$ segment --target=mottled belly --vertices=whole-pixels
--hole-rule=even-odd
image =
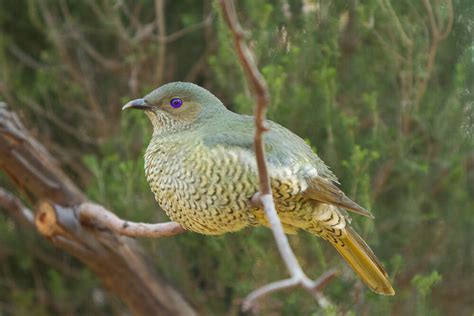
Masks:
[[[157,201],[169,217],[187,229],[201,234],[215,235],[237,231],[249,225],[268,225],[263,210],[251,205],[251,199],[258,190],[258,179],[254,158],[221,150],[203,154],[196,146],[184,155],[186,159],[177,161],[164,154],[146,158],[146,172],[148,181]],[[291,232],[298,228],[306,229],[310,226],[314,204],[301,196],[303,183],[286,170],[281,172],[271,172],[271,182],[277,210],[287,231]]]
[[[252,205],[251,199],[258,190],[258,185],[256,179],[251,178],[239,181],[227,181],[222,185],[221,180],[210,183],[204,179],[188,182],[180,181],[178,177],[162,179],[157,187],[152,188],[156,199],[171,220],[176,221],[188,230],[203,234],[214,235],[237,231],[251,225],[268,225],[265,215],[263,210]],[[315,203],[302,197],[302,195],[293,195],[286,185],[281,185],[281,181],[272,181],[276,208],[286,232],[292,233],[299,229],[309,230],[314,224],[312,220],[315,209]]]
[[[172,220],[177,222],[187,229],[198,233],[214,235],[237,231],[255,222],[254,218],[252,214],[255,210],[250,203],[251,198],[257,189],[256,185],[249,186],[244,188],[241,184],[226,183],[224,186],[219,183],[209,183],[206,181],[197,181],[192,183],[179,181],[179,179],[168,179],[168,181],[164,180],[156,187],[153,190],[156,199],[162,208],[170,218]]]

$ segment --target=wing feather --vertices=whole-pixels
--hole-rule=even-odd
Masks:
[[[342,207],[346,209],[362,215],[366,216],[370,218],[375,218],[370,212],[353,201],[345,195],[343,191],[342,191],[331,182],[326,179],[319,176],[308,179],[308,187],[304,194],[307,197],[316,201],[337,206]]]
[[[270,168],[290,167],[296,165],[306,165],[317,171],[317,176],[311,176],[307,175],[308,189],[302,193],[309,198],[324,203],[338,206],[362,215],[373,218],[371,213],[348,198],[334,183],[337,183],[337,179],[331,171],[324,163],[301,138],[282,126],[272,121],[267,121],[270,130],[264,134],[265,151],[268,164]],[[222,146],[231,150],[244,150],[253,153],[254,151],[253,145],[254,137],[253,133],[254,127],[253,117],[241,115],[226,123],[225,132],[221,132],[223,127],[220,123],[214,126],[210,126],[203,136],[204,144],[209,147]]]

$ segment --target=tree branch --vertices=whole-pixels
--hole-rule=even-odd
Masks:
[[[430,0],[422,0],[429,20],[431,37],[427,60],[424,70],[424,73],[419,83],[415,98],[415,106],[419,106],[422,99],[425,94],[427,88],[428,80],[430,79],[438,49],[440,42],[447,38],[452,28],[454,15],[452,3],[452,0],[447,0],[448,14],[448,19],[446,27],[444,30],[439,30],[442,26],[440,21],[437,22]],[[435,11],[440,11],[437,7]]]
[[[164,10],[164,0],[155,0],[155,6],[156,24],[158,31],[159,38],[166,38],[166,24]],[[167,45],[166,41],[161,41],[159,47],[158,59],[157,70],[157,81],[160,85],[163,83],[166,58],[166,53]]]
[[[269,222],[279,251],[292,278],[273,283],[256,290],[247,296],[243,305],[243,309],[247,310],[253,307],[257,299],[272,292],[297,286],[301,286],[311,293],[315,298],[321,307],[327,307],[329,303],[326,299],[323,299],[320,291],[325,284],[334,276],[332,272],[330,277],[324,275],[315,281],[310,280],[303,271],[290,246],[277,213],[272,195],[269,176],[265,156],[263,140],[263,133],[268,130],[265,125],[265,114],[269,104],[269,95],[267,85],[264,79],[253,60],[251,52],[244,40],[243,32],[236,15],[234,4],[232,0],[220,0],[220,3],[224,18],[232,35],[239,58],[239,60],[245,72],[248,83],[254,92],[256,100],[255,115],[255,122],[256,128],[255,132],[254,145],[258,170],[259,180],[259,188],[260,192],[256,193],[252,200],[256,205],[262,206]]]
[[[29,209],[15,196],[11,193],[4,189],[5,188],[0,187],[0,208],[4,209],[8,212],[11,217],[15,218],[18,222],[23,223],[30,225],[34,225],[34,216],[33,212]]]
[[[82,224],[99,228],[104,228],[121,235],[132,237],[145,237],[156,238],[173,236],[187,231],[175,222],[159,223],[155,224],[141,223],[137,223],[124,220],[100,205],[92,203],[83,203],[78,208],[79,219]]]
[[[389,16],[392,20],[396,29],[397,30],[402,44],[405,48],[409,49],[413,46],[413,42],[412,40],[408,35],[403,27],[401,22],[391,4],[389,0],[378,0],[378,2],[380,6],[383,10],[389,14]]]
[[[159,43],[168,43],[173,42],[188,34],[207,26],[212,24],[213,18],[213,13],[211,12],[201,21],[186,27],[170,34],[163,36],[159,35],[155,38],[157,38]]]
[[[142,249],[133,239],[117,234],[124,232],[129,236],[145,236],[143,225],[138,223],[123,227],[124,222],[102,207],[88,202],[86,197],[80,190],[60,169],[53,158],[45,148],[31,136],[14,112],[9,111],[4,103],[0,103],[0,166],[31,199],[39,202],[34,223],[40,233],[55,245],[76,257],[96,273],[106,287],[124,301],[133,315],[195,315],[195,311],[179,292],[155,274],[153,269],[144,258]],[[32,212],[26,212],[20,201],[4,190],[0,190],[0,205],[14,215],[30,214],[25,217],[31,222]],[[179,233],[183,230],[175,224],[174,223],[150,225],[155,235],[168,236]]]

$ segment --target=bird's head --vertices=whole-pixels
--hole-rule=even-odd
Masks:
[[[213,118],[221,113],[226,112],[226,109],[220,100],[207,90],[195,84],[186,82],[173,82],[164,85],[154,90],[143,98],[130,101],[121,109],[136,109],[143,110],[150,119],[153,125],[155,133],[161,133],[178,131],[200,125]]]

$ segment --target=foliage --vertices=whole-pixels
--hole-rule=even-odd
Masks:
[[[238,3],[239,15],[263,73],[268,82],[272,98],[269,117],[304,137],[339,177],[342,189],[377,216],[374,222],[354,216],[353,224],[382,260],[395,283],[396,297],[388,298],[374,295],[361,284],[329,245],[303,232],[290,240],[306,272],[314,277],[335,266],[343,272],[324,292],[336,304],[333,311],[322,312],[306,294],[299,290],[272,296],[262,303],[263,314],[419,314],[468,314],[474,307],[470,289],[473,283],[474,249],[470,236],[474,228],[472,213],[474,206],[474,67],[472,39],[474,7],[469,0],[454,0],[454,24],[448,37],[434,45],[427,12],[422,2],[377,0],[355,1],[282,0],[273,2],[244,0]],[[120,116],[120,105],[133,97],[140,96],[166,81],[190,80],[212,89],[232,110],[250,114],[254,105],[217,5],[208,1],[166,1],[166,34],[187,30],[165,43],[159,36],[153,1],[4,1],[0,4],[0,97],[22,113],[35,133],[57,157],[61,164],[83,186],[89,197],[109,207],[123,217],[138,221],[166,221],[166,216],[158,210],[144,178],[142,156],[151,132],[147,118],[138,112]],[[240,301],[252,289],[286,275],[268,229],[258,228],[217,237],[186,234],[177,237],[142,241],[157,268],[206,314],[237,314]],[[0,314],[25,314],[33,308],[40,314],[116,314],[122,305],[104,292],[89,270],[2,216],[0,222]],[[441,31],[448,25],[449,11],[445,1],[434,2],[433,7]],[[3,176],[0,185],[13,186]],[[429,67],[429,55],[435,53],[433,65]],[[165,65],[159,62],[165,46]],[[213,23],[202,23],[210,14]]]

